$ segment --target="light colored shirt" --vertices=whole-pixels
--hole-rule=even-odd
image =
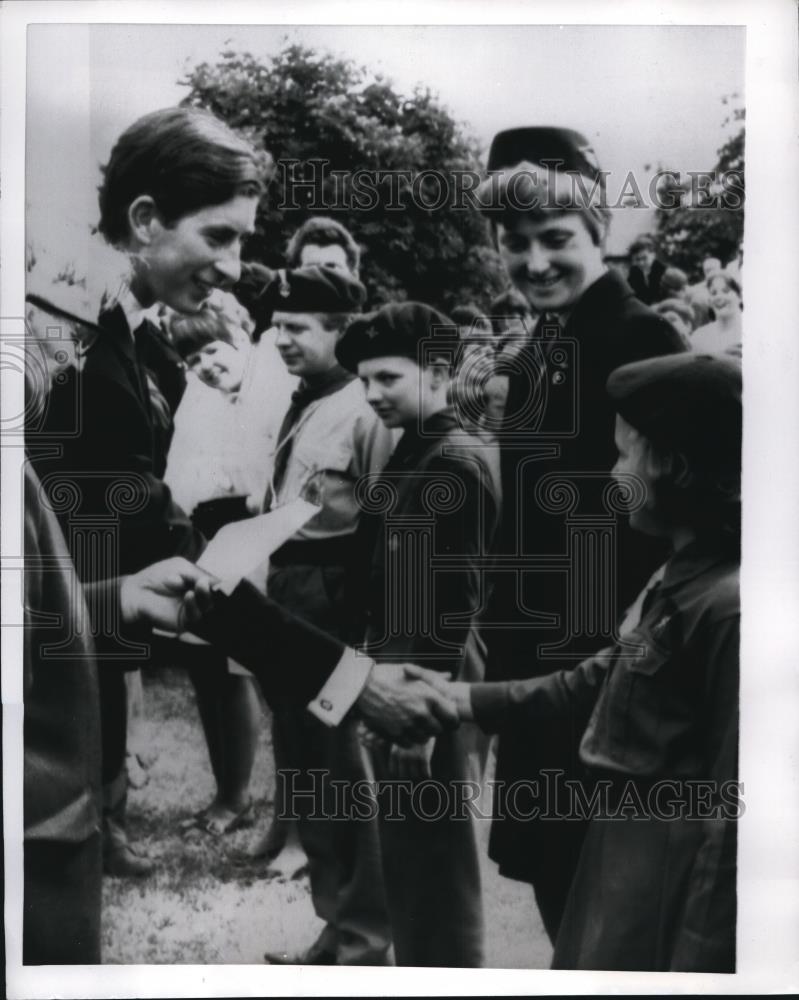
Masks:
[[[294,540],[316,541],[355,533],[361,511],[355,496],[355,486],[362,476],[381,471],[393,450],[394,438],[366,401],[363,388],[357,380],[352,380],[337,391],[312,402],[304,409],[284,441],[278,443],[278,448],[290,446],[288,461],[271,505],[273,509],[301,497],[319,504],[322,509],[294,536]]]
[[[266,331],[260,341],[251,347],[240,390],[234,395],[207,386],[192,373],[188,374],[186,391],[174,418],[175,427],[164,478],[178,504],[190,513],[198,503],[230,495],[253,496],[258,503],[264,494],[271,472],[278,431],[298,379],[288,373],[276,348],[272,331]]]
[[[730,353],[741,354],[742,338],[742,332],[739,326],[731,328],[724,328],[716,320],[696,329],[690,339],[690,345],[692,350],[699,353]]]

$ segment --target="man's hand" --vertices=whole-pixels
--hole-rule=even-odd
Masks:
[[[436,688],[442,695],[450,700],[457,710],[460,721],[470,721],[474,719],[471,697],[471,684],[464,682],[449,681],[448,675],[436,674],[430,676],[433,672],[412,664],[405,667],[406,677],[424,680]]]
[[[174,557],[154,564],[121,580],[120,599],[123,621],[130,624],[143,623],[168,631],[179,632],[185,628],[186,622],[183,613],[184,596],[202,583],[209,585],[215,578],[187,560],[181,557]]]
[[[447,729],[455,729],[458,724],[458,713],[452,702],[429,682],[434,677],[440,676],[431,671],[416,667],[412,676],[406,670],[411,665],[397,664],[375,664],[356,704],[360,713],[370,726],[402,746],[423,742]]]

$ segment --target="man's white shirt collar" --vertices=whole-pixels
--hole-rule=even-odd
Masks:
[[[126,286],[122,291],[118,299],[118,303],[123,311],[130,331],[132,335],[145,320],[149,320],[157,326],[159,325],[159,305],[158,301],[148,308],[143,307],[130,288]]]

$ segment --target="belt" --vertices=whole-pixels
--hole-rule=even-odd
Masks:
[[[273,566],[302,565],[333,566],[347,566],[354,560],[354,535],[347,535],[315,540],[291,540],[285,543],[271,555],[270,562]]]

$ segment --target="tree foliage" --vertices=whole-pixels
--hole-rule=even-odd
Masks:
[[[267,61],[232,51],[223,52],[216,64],[202,63],[191,70],[185,82],[191,90],[183,103],[206,108],[271,152],[276,167],[246,256],[279,267],[288,237],[311,215],[329,214],[347,226],[364,250],[361,271],[372,305],[403,298],[425,301],[445,310],[468,301],[484,307],[507,284],[484,219],[471,207],[458,207],[454,179],[456,172],[479,170],[478,146],[430,91],[419,86],[410,96],[402,96],[389,81],[348,60],[291,43]]]
[[[658,208],[658,236],[660,255],[665,262],[681,268],[694,280],[702,279],[701,260],[707,256],[718,257],[724,265],[735,258],[743,241],[744,213],[745,113],[743,108],[733,108],[724,123],[741,123],[736,130],[717,152],[717,161],[712,171],[718,179],[734,171],[738,175],[736,189],[740,195],[740,207],[700,207],[695,189],[691,190],[690,184],[683,184],[681,189],[676,189],[675,208]],[[720,188],[716,185],[711,189],[718,194]],[[731,98],[724,98],[722,103],[728,104]]]

